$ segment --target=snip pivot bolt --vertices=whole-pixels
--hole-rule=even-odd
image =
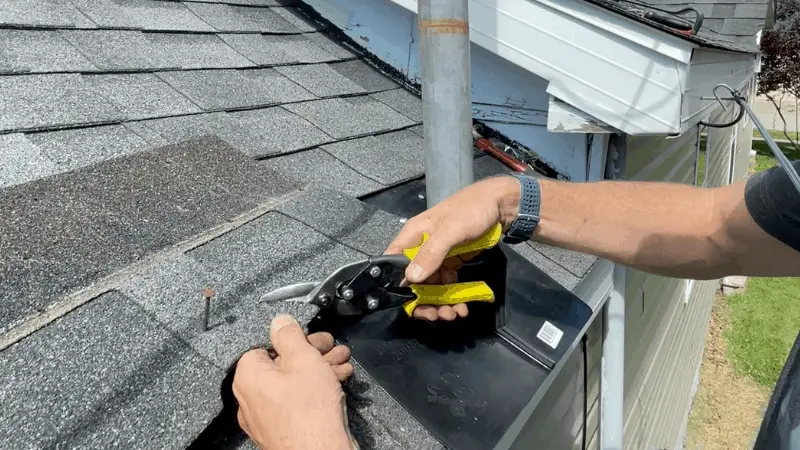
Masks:
[[[216,293],[214,289],[210,288],[207,288],[202,291],[202,295],[204,299],[204,304],[202,324],[202,331],[208,331],[209,316],[210,310],[210,305],[211,299]]]

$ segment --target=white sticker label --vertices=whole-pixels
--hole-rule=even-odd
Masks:
[[[537,339],[538,338],[554,349],[556,349],[564,333],[558,328],[551,323],[547,321],[545,322],[540,330],[537,335]]]

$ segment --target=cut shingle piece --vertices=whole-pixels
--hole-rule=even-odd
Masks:
[[[253,66],[253,64],[214,35],[167,33],[144,33],[139,31],[101,30],[82,31],[72,30],[61,30],[61,34],[101,70],[146,70],[188,68],[232,68]]]
[[[319,97],[337,96],[351,94],[364,93],[365,90],[349,79],[345,77],[326,64],[315,64],[311,65],[283,66],[274,69]]]
[[[284,106],[291,111],[306,119],[333,137],[339,139],[361,136],[378,132],[392,130],[414,125],[412,121],[384,104],[368,96],[337,98],[313,101]]]
[[[341,192],[313,186],[299,196],[278,206],[276,210],[293,218],[311,227],[328,237],[366,254],[379,255],[383,252],[403,226],[402,218],[390,214]]]
[[[424,174],[424,162],[423,139],[411,131],[405,130],[339,142],[323,146],[323,149],[357,171],[388,186],[413,178],[418,177]]]
[[[382,189],[383,186],[372,180],[365,177],[318,148],[306,151],[272,158],[261,162],[264,167],[290,177],[301,182],[340,191],[346,194],[356,197],[362,196]]]
[[[30,130],[99,123],[107,123],[121,121],[124,117],[119,109],[85,83],[79,74],[51,74],[45,75],[5,76],[0,78],[0,130]]]
[[[61,71],[92,71],[98,69],[55,31],[45,30],[22,30],[0,29],[0,73],[50,72]]]
[[[221,70],[166,72],[158,74],[161,78],[185,95],[205,110],[236,109],[272,105],[314,99],[315,96],[272,69],[259,69],[255,70]]]
[[[340,41],[334,39],[325,33],[319,32],[308,34],[307,37],[319,47],[330,53],[339,59],[346,59],[361,56],[359,54],[349,48],[344,46]]]
[[[109,159],[128,155],[149,149],[152,146],[127,128],[121,125],[103,126],[29,134],[28,139],[53,161],[57,163],[61,170],[68,171],[91,165]]]
[[[49,159],[32,143],[22,134],[11,134],[9,135],[0,135],[0,158],[2,162],[0,166],[0,188],[24,183],[53,174],[58,170],[57,166]]]
[[[224,4],[200,3],[187,3],[189,9],[220,32],[254,32],[277,33],[298,33],[301,31],[285,19],[275,13],[269,8],[257,8]]]
[[[290,8],[274,8],[271,10],[280,16],[295,27],[301,32],[312,32],[320,30],[321,26],[307,19],[301,14],[297,8]]]
[[[57,0],[4,0],[0,9],[0,25],[66,28],[96,28],[95,24],[84,15],[69,1]]]
[[[179,2],[156,1],[150,0],[71,0],[76,7],[100,27],[109,28],[122,28],[152,30],[209,32],[215,29],[194,14],[183,4]]]
[[[291,152],[312,147],[331,142],[332,138],[304,119],[280,107],[226,113],[226,131],[221,137],[244,153],[256,158],[283,153]]]
[[[308,37],[310,35],[268,35],[246,34],[221,34],[220,37],[229,45],[254,63],[263,66],[302,63],[318,63],[336,61],[341,59],[313,43]]]
[[[202,110],[189,100],[153,74],[121,74],[117,75],[84,75],[84,80],[98,92],[103,95],[120,108],[127,120],[137,120],[174,115],[197,113]]]
[[[372,96],[381,102],[389,106],[393,109],[401,113],[416,123],[421,123],[423,119],[422,102],[420,98],[403,88],[399,88],[392,90],[372,94]]]
[[[152,319],[137,305],[118,293],[111,292],[96,299],[0,353],[0,388],[4,406],[0,412],[0,445],[4,448],[148,448],[181,449],[205,427],[221,408],[218,397],[219,385],[224,375]]]
[[[366,91],[371,92],[375,92],[393,89],[399,87],[397,83],[378,71],[362,60],[352,60],[329,64],[332,68],[342,75],[360,86]]]
[[[204,269],[218,279],[224,280],[217,303],[217,311],[228,319],[213,332],[212,338],[222,340],[206,347],[214,353],[208,356],[227,363],[249,347],[267,341],[269,320],[278,313],[289,312],[298,315],[298,320],[307,321],[317,313],[316,309],[303,304],[295,305],[284,303],[265,304],[260,302],[260,297],[271,290],[285,285],[304,281],[321,279],[341,265],[364,257],[364,255],[347,248],[302,224],[278,213],[269,213],[192,251],[187,254],[200,263]]]

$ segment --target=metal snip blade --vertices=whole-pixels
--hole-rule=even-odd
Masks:
[[[307,297],[317,286],[320,282],[306,282],[289,285],[276,289],[261,296],[259,302],[295,301],[308,301]]]

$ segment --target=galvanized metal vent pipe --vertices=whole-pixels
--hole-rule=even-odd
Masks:
[[[458,190],[473,182],[473,151],[470,67],[470,46],[468,16],[468,0],[420,0],[418,4],[419,42],[422,82],[423,117],[427,206],[430,208]]]

